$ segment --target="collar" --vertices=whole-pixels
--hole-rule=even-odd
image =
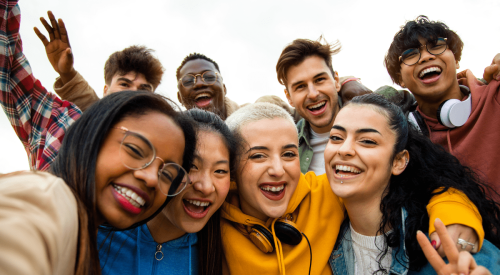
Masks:
[[[297,124],[296,126],[298,131],[299,144],[299,148],[304,142],[308,147],[311,147],[310,142],[309,144],[310,138],[310,126],[309,122],[302,118]]]
[[[348,217],[347,217],[342,224],[340,229],[334,249],[330,257],[330,264],[334,273],[347,274],[349,275],[354,274],[355,256],[352,248],[350,224]],[[402,221],[402,225],[399,229],[400,233],[400,247],[392,249],[392,261],[390,270],[390,274],[404,275],[408,274],[409,264],[406,254],[405,239],[405,222],[407,215],[407,211],[403,208],[401,209]]]

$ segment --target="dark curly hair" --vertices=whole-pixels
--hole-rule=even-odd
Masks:
[[[411,21],[407,21],[396,34],[386,56],[385,55],[384,63],[393,82],[400,85],[401,67],[399,57],[406,50],[410,48],[419,48],[421,45],[418,39],[421,37],[431,42],[436,42],[439,37],[447,38],[447,44],[449,48],[454,54],[456,61],[460,61],[463,47],[463,43],[459,36],[445,24],[439,21],[430,21],[427,16],[422,15]]]
[[[484,194],[486,190],[494,193],[493,189],[480,181],[477,175],[468,167],[461,165],[457,158],[445,151],[441,146],[432,143],[429,139],[418,132],[407,120],[402,109],[378,94],[368,94],[356,97],[348,104],[370,105],[379,109],[387,117],[389,126],[396,134],[396,142],[394,146],[394,153],[398,153],[405,149],[409,152],[410,160],[405,170],[399,176],[392,175],[382,198],[380,208],[383,215],[378,232],[383,234],[386,228],[401,228],[403,222],[406,230],[404,238],[407,257],[400,257],[408,259],[411,270],[418,270],[425,265],[427,261],[416,239],[417,229],[427,233],[429,226],[429,218],[426,207],[432,196],[446,192],[450,188],[454,188],[464,193],[477,208],[482,218],[482,223],[485,233],[485,238],[498,247],[500,246],[500,219],[500,205]],[[394,230],[385,236],[387,245],[383,248],[379,258],[379,263],[388,252],[388,247],[399,249],[401,237],[399,230]],[[402,206],[407,210],[408,217],[402,222],[401,211]],[[395,251],[400,254],[405,251]]]
[[[202,59],[207,61],[213,64],[219,73],[220,73],[220,70],[218,64],[213,60],[202,54],[198,53],[191,53],[183,59],[180,66],[179,66],[176,71],[176,75],[177,81],[180,77],[180,71],[184,65],[188,62],[193,60]]]
[[[148,82],[152,84],[154,89],[156,89],[160,83],[164,72],[164,69],[160,61],[152,55],[153,50],[142,46],[133,45],[121,51],[118,51],[111,54],[105,64],[104,71],[106,84],[111,84],[112,78],[117,74],[124,75],[130,72],[134,72],[143,74]]]

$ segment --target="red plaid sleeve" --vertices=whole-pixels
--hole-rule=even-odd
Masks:
[[[0,0],[0,12],[2,16],[0,23],[0,102],[10,122],[28,154],[31,169],[44,171],[48,169],[55,158],[60,147],[66,131],[71,124],[81,116],[81,111],[73,103],[59,99],[56,95],[49,93],[33,75],[28,61],[22,51],[22,42],[19,32],[21,15],[17,0]]]

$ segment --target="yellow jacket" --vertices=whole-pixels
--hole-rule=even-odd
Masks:
[[[248,237],[252,224],[258,224],[270,228],[274,234],[273,226],[276,219],[270,219],[263,221],[245,214],[235,205],[225,202],[222,207],[222,226],[223,246],[225,258],[224,267],[225,273],[234,274],[255,274],[259,275],[276,274],[292,274],[303,275],[309,272],[310,255],[309,246],[305,238],[296,246],[283,244],[275,237],[275,251],[271,253],[263,253]],[[312,171],[305,175],[301,175],[297,188],[293,194],[284,217],[289,214],[293,214],[293,221],[301,232],[305,234],[310,242],[312,253],[312,265],[311,274],[332,274],[328,261],[332,251],[342,222],[345,216],[345,209],[342,202],[331,190],[326,174],[317,177]],[[432,198],[434,202],[433,207],[429,208],[431,218],[434,211],[453,208],[457,203],[471,204],[465,196],[452,196],[447,192]],[[468,217],[476,219],[471,221],[460,219],[461,223],[474,228],[478,233],[481,243],[485,233],[481,234],[482,228],[476,228],[481,225],[480,216],[478,224],[475,209],[465,207],[461,210],[469,213]],[[457,215],[451,214],[445,217],[440,217],[445,224],[453,224],[456,219],[450,216],[464,216],[463,212],[459,213],[451,211]]]

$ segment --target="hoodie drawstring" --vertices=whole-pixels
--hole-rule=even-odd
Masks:
[[[447,138],[449,153],[452,154],[453,154],[452,149],[451,142],[450,133],[450,129],[448,129],[447,132]]]
[[[285,266],[284,259],[281,242],[279,241],[276,235],[274,226],[277,220],[278,219],[274,219],[271,225],[272,233],[274,241],[276,253],[278,259],[278,263],[280,274],[285,275]]]

